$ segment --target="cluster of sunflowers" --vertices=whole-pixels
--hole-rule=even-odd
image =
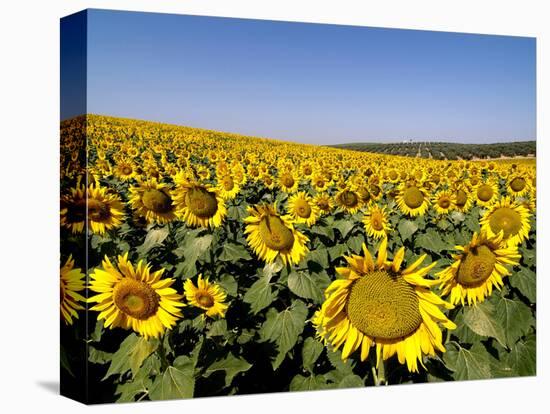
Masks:
[[[144,235],[153,228],[203,229],[207,232],[239,232],[259,264],[279,263],[288,272],[301,267],[319,246],[319,229],[331,227],[335,219],[362,227],[362,255],[346,248],[346,241],[332,232],[327,237],[350,253],[333,261],[344,265],[324,269],[331,278],[320,306],[313,307],[309,316],[318,338],[332,350],[340,349],[343,361],[357,351],[361,361],[367,360],[371,348],[376,348],[375,366],[394,356],[412,372],[418,372],[418,362],[423,366],[424,356],[446,351],[443,331],[457,328],[446,312],[458,305],[474,307],[504,285],[504,278],[512,275],[521,258],[518,248],[534,233],[536,189],[535,168],[533,160],[482,161],[478,162],[426,160],[349,151],[147,122],[90,115],[62,123],[61,180],[61,225],[69,240],[83,233],[100,238],[116,234],[122,237],[131,229],[141,229]],[[201,274],[184,275],[183,296],[174,287],[177,277],[164,277],[165,267],[152,271],[152,265],[142,257],[134,266],[128,257],[129,251],[120,251],[115,265],[104,255],[100,265],[88,267],[90,281],[86,286],[83,273],[69,256],[61,270],[61,316],[70,325],[88,302],[106,327],[133,330],[145,338],[158,338],[184,318],[182,310],[187,304],[203,310],[203,317],[222,318],[239,297],[229,300],[215,273],[204,279]],[[449,265],[433,273],[437,262],[421,267],[429,254],[422,251],[405,267],[405,256],[412,260],[413,253],[398,231],[398,223],[422,221],[429,227],[452,220],[460,223],[471,214],[478,228],[470,233],[470,241],[457,247]],[[378,252],[375,259],[367,247],[377,244]],[[255,275],[233,274],[238,281]],[[395,253],[387,253],[390,244]]]

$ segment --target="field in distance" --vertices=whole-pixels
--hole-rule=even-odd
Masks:
[[[536,141],[522,141],[518,142],[483,144],[467,144],[436,142],[415,142],[393,143],[354,143],[334,145],[332,147],[352,150],[394,155],[399,155],[413,157],[429,158],[441,160],[450,160],[465,159],[469,160],[522,157],[536,157]]]

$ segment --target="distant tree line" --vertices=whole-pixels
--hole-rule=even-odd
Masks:
[[[333,147],[377,153],[415,157],[439,159],[449,159],[449,160],[481,158],[481,159],[492,158],[524,156],[536,156],[536,141],[524,141],[517,142],[486,144],[467,144],[436,142],[391,143],[355,143],[334,145]]]

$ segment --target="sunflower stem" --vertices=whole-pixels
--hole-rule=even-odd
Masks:
[[[161,363],[161,372],[163,372],[168,368],[169,364],[167,360],[166,351],[166,349],[164,345],[165,337],[165,333],[163,333],[160,339],[160,342],[158,350],[159,355]]]

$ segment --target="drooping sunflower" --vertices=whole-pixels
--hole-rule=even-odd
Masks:
[[[496,181],[490,180],[491,181],[483,182],[479,183],[474,190],[475,194],[475,200],[478,205],[485,207],[489,207],[493,205],[498,199],[499,195],[498,185]]]
[[[435,194],[432,200],[432,204],[437,214],[442,215],[447,214],[451,212],[455,209],[456,203],[456,198],[452,191],[448,190],[441,190]]]
[[[403,213],[413,217],[425,215],[429,205],[429,197],[426,190],[423,187],[415,185],[404,185],[401,186],[399,193],[396,197],[396,202]]]
[[[363,223],[365,227],[365,230],[369,236],[379,239],[387,236],[388,232],[392,229],[388,221],[388,215],[387,211],[385,207],[381,207],[375,204],[371,204],[365,214],[363,218]]]
[[[361,199],[358,193],[351,188],[345,188],[337,193],[335,197],[336,204],[343,210],[351,214],[353,214],[360,210],[362,204]]]
[[[208,185],[204,185],[191,181],[181,181],[172,193],[177,214],[190,226],[195,227],[220,227],[227,213],[224,201],[215,189]]]
[[[507,267],[517,265],[520,256],[516,247],[507,247],[503,240],[503,231],[499,235],[488,238],[484,232],[479,235],[475,232],[469,244],[454,247],[462,253],[453,256],[454,263],[437,274],[439,278],[443,296],[450,294],[449,301],[455,305],[460,303],[464,306],[465,300],[470,305],[482,302],[492,293],[493,286],[500,290],[503,285],[503,278],[511,273]]]
[[[529,188],[528,181],[524,175],[520,174],[515,174],[510,176],[506,183],[507,191],[510,196],[519,197],[523,197],[529,192]]]
[[[484,215],[480,221],[481,230],[486,232],[488,237],[493,237],[503,231],[503,239],[508,246],[516,246],[522,243],[528,236],[530,228],[530,212],[522,205],[511,201],[510,197],[504,197],[494,204]]]
[[[73,318],[78,320],[78,310],[82,310],[85,308],[78,302],[84,302],[87,300],[79,293],[85,289],[85,283],[83,279],[85,275],[82,273],[80,268],[74,268],[74,260],[71,255],[66,259],[66,263],[60,268],[60,312],[62,320],[68,325],[73,325]]]
[[[140,181],[137,186],[130,187],[130,206],[140,215],[146,218],[149,223],[155,222],[160,224],[164,224],[173,221],[177,218],[171,195],[169,186],[165,183],[159,183],[154,177],[146,181]]]
[[[98,294],[88,299],[88,303],[98,303],[89,310],[100,312],[97,319],[104,320],[104,326],[112,329],[118,327],[133,330],[146,338],[153,337],[158,337],[167,329],[171,329],[182,316],[179,308],[184,307],[183,296],[178,294],[176,290],[171,287],[175,280],[171,278],[162,278],[165,269],[152,271],[150,265],[140,260],[135,267],[128,259],[128,252],[123,255],[119,255],[117,265],[113,265],[107,255],[102,262],[103,269],[96,268],[90,276],[89,289]]]
[[[440,307],[449,309],[453,307],[429,290],[438,282],[424,278],[436,263],[423,268],[418,268],[427,255],[424,255],[404,270],[400,269],[404,258],[404,247],[400,248],[394,256],[393,263],[387,260],[387,241],[385,237],[380,244],[376,263],[363,243],[363,256],[346,257],[349,267],[335,268],[342,278],[332,282],[325,291],[325,300],[319,312],[314,319],[318,335],[337,349],[343,346],[342,359],[346,359],[355,351],[360,349],[360,361],[366,360],[371,346],[376,346],[377,365],[381,359],[386,360],[396,354],[400,363],[405,364],[410,372],[418,372],[418,362],[423,365],[422,359],[423,355],[435,355],[436,350],[445,352],[440,324],[447,329],[453,329],[457,326],[441,312]]]
[[[246,226],[244,233],[247,235],[248,244],[261,259],[268,263],[273,262],[276,258],[280,257],[284,264],[297,264],[309,251],[306,244],[310,239],[294,228],[292,220],[289,216],[282,216],[277,213],[277,209],[276,205],[257,205],[248,207],[249,216],[244,219]]]
[[[333,204],[332,200],[330,196],[327,192],[321,192],[323,193],[318,193],[314,199],[314,201],[319,210],[320,214],[323,215],[330,214],[333,208]]]
[[[194,306],[205,310],[205,315],[211,317],[219,316],[223,318],[228,307],[224,302],[226,298],[226,294],[220,286],[214,283],[210,283],[208,279],[203,279],[201,274],[199,274],[196,287],[191,279],[187,279],[184,284],[184,291],[187,301]]]
[[[316,223],[317,219],[319,215],[319,210],[317,206],[311,197],[304,192],[298,192],[289,198],[288,203],[288,213],[292,216],[296,223],[305,223],[309,227]]]
[[[455,189],[455,199],[456,203],[455,206],[457,210],[463,213],[469,211],[473,203],[472,198],[470,197],[468,189],[464,186],[460,186]]]
[[[60,220],[60,224],[69,229],[74,234],[83,232],[87,219],[89,231],[102,235],[107,231],[121,226],[124,215],[124,207],[119,197],[115,194],[108,193],[106,188],[102,187],[97,184],[90,184],[87,189],[84,185],[77,184],[77,186],[71,189],[70,194],[61,197]]]

